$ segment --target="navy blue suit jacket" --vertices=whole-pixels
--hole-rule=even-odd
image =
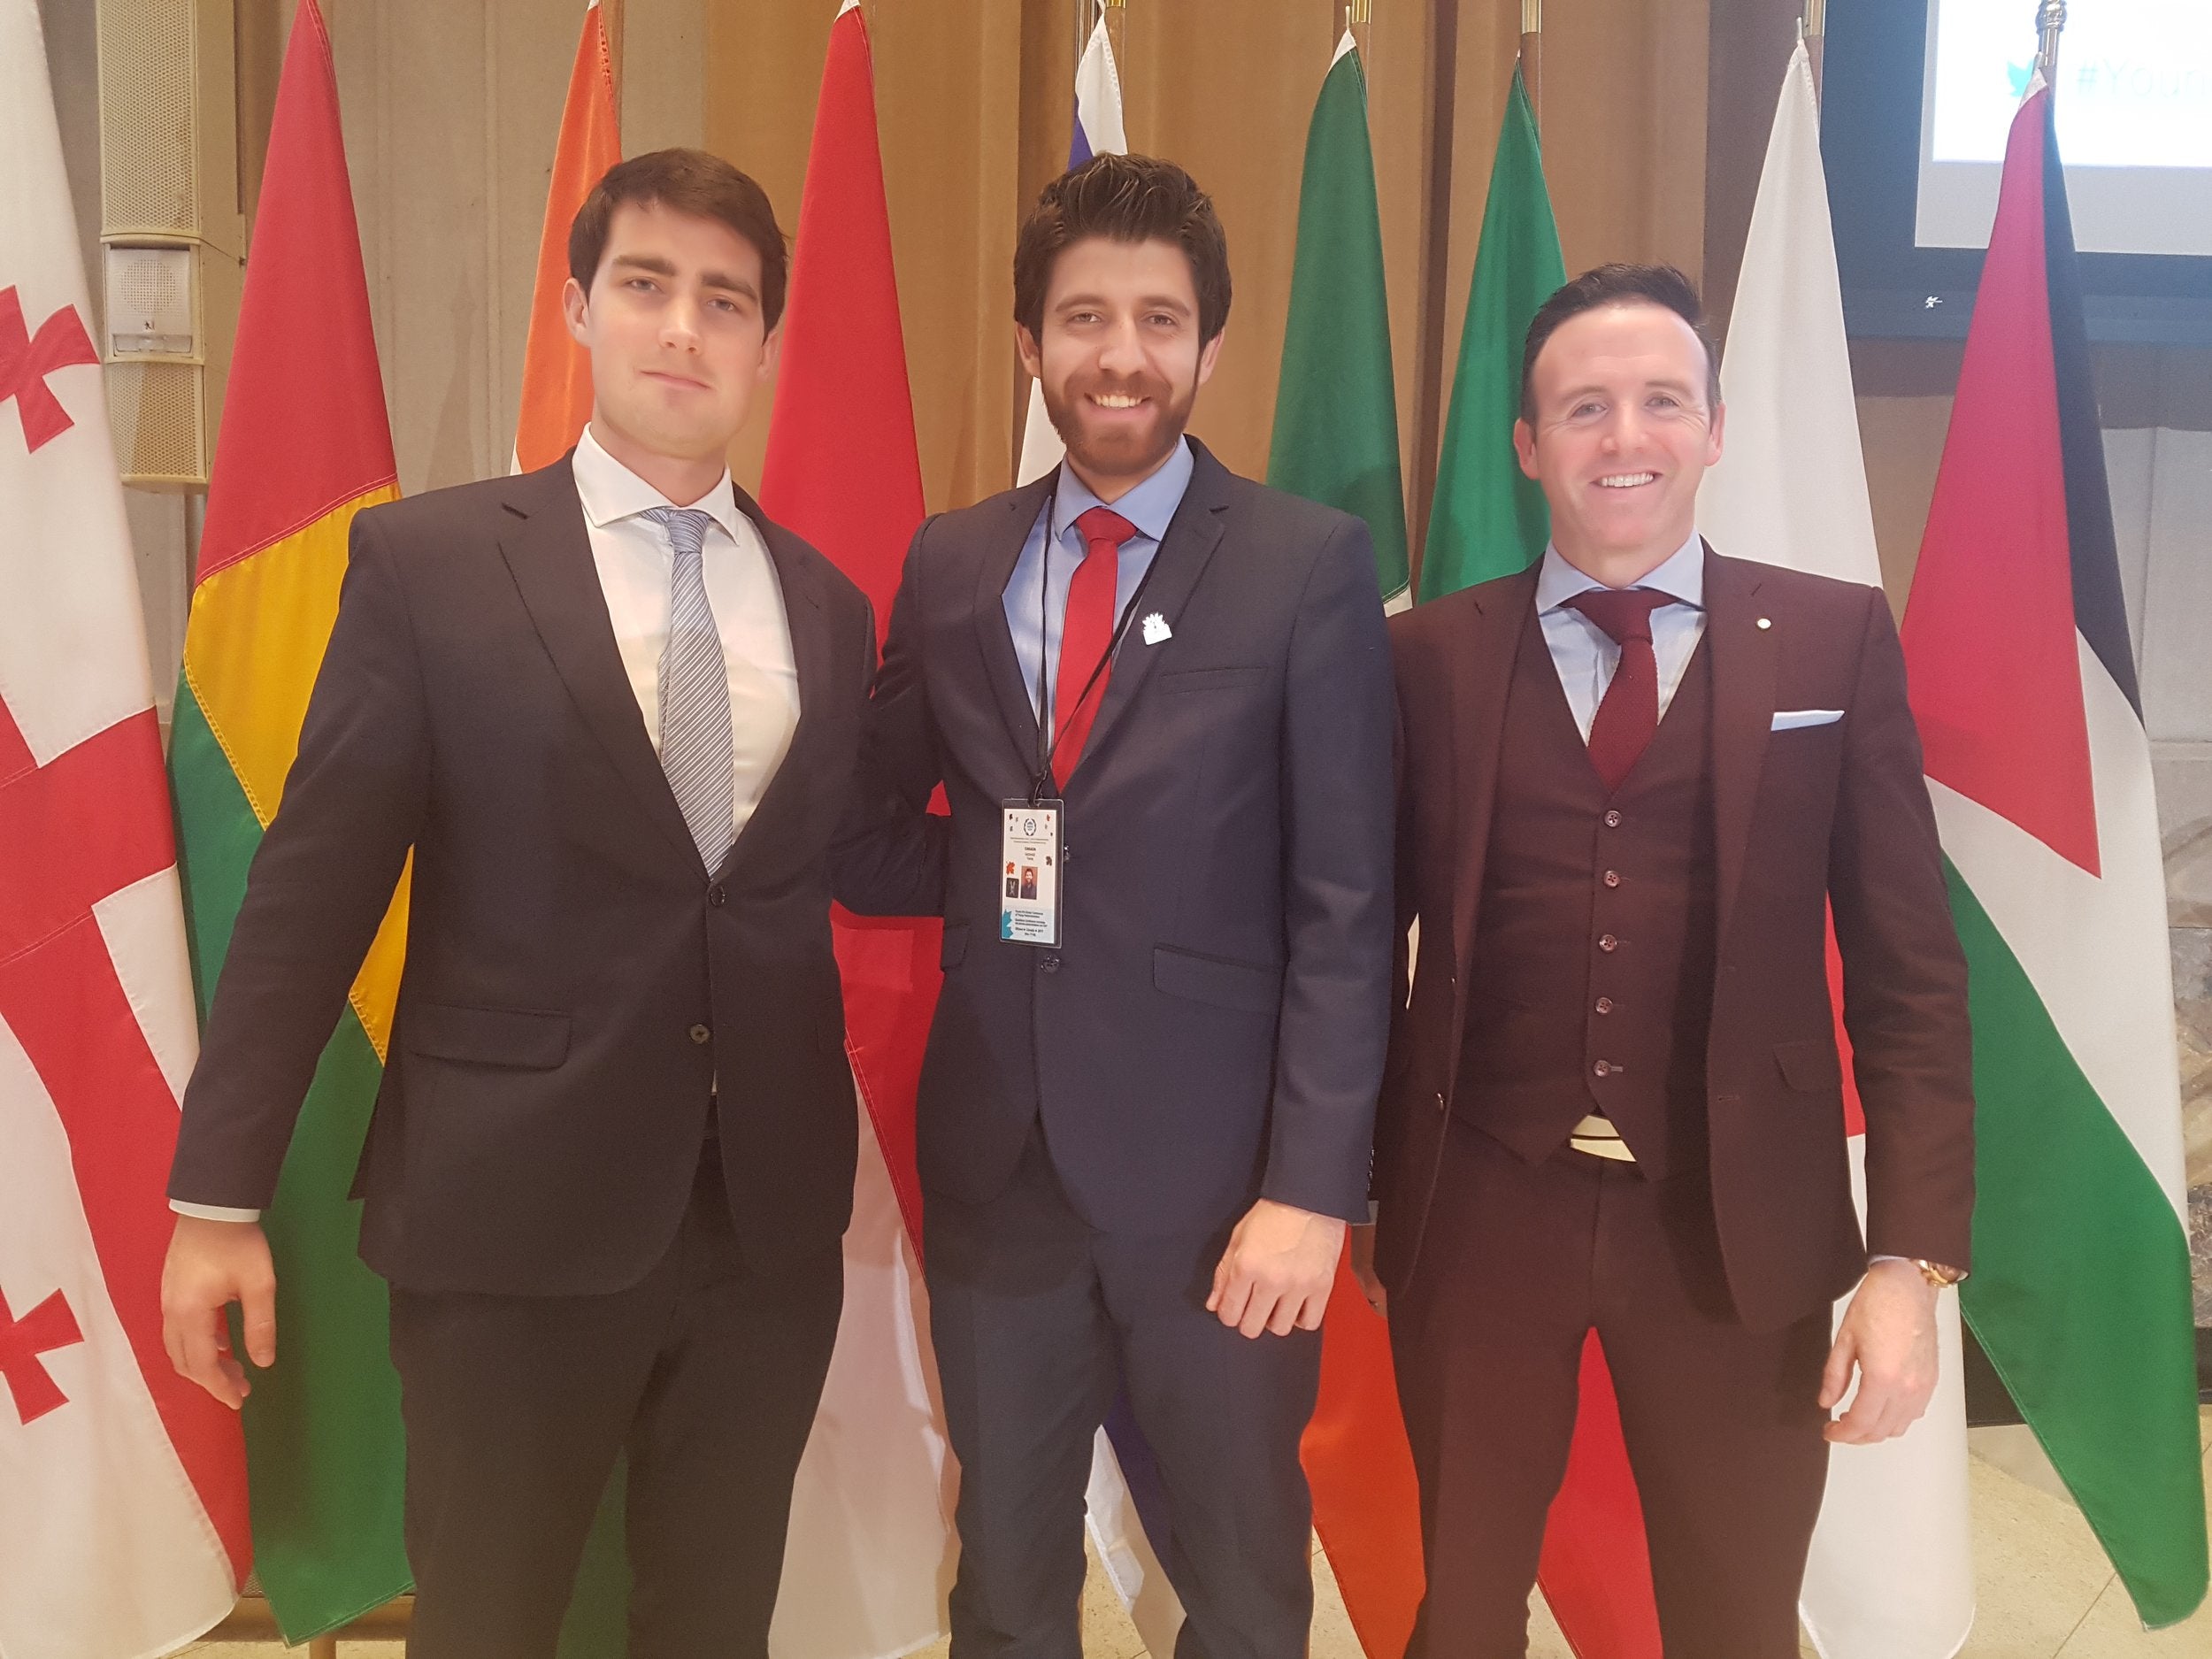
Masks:
[[[1259,1195],[1344,1218],[1364,1218],[1372,1115],[1386,1037],[1391,919],[1393,678],[1370,541],[1358,519],[1235,477],[1195,443],[1195,471],[1135,610],[1164,619],[1171,636],[1153,644],[1132,624],[1080,761],[1067,784],[1063,944],[1048,949],[1000,940],[1002,802],[1027,795],[1037,755],[1037,726],[1002,607],[1002,591],[1051,487],[1046,480],[926,522],[910,545],[862,747],[877,795],[899,822],[875,860],[844,860],[838,895],[856,910],[942,910],[945,977],[919,1086],[919,1170],[926,1191],[979,1203],[1005,1188],[1040,1116],[1056,1172],[1085,1219],[1108,1232],[1156,1234],[1218,1228]],[[951,817],[924,820],[924,806],[941,781]]]

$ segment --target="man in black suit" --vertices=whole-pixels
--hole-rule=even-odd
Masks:
[[[340,608],[280,808],[256,858],[186,1099],[170,1192],[179,1216],[164,1281],[166,1339],[178,1368],[234,1405],[248,1385],[223,1336],[226,1303],[242,1302],[247,1356],[273,1363],[273,1268],[260,1227],[308,1081],[411,849],[414,871],[406,962],[388,1064],[358,1176],[364,1259],[392,1285],[391,1336],[408,1432],[406,1541],[418,1586],[410,1651],[420,1659],[550,1656],[588,1529],[618,1453],[627,1448],[632,1655],[765,1655],[793,1483],[835,1337],[857,1132],[827,912],[830,860],[848,806],[874,641],[867,602],[833,567],[733,489],[723,457],[774,360],[787,256],[766,196],[724,161],[671,150],[613,168],[577,215],[565,300],[572,332],[590,350],[595,406],[578,449],[542,472],[428,494],[358,515]]]
[[[926,523],[910,549],[870,718],[868,767],[903,800],[914,841],[941,849],[944,980],[919,1086],[918,1133],[933,1329],[951,1440],[962,1466],[953,1654],[1074,1659],[1084,1561],[1080,1520],[1093,1435],[1122,1383],[1164,1479],[1172,1521],[1167,1569],[1189,1615],[1179,1654],[1273,1659],[1303,1652],[1310,1615],[1310,1508],[1297,1450],[1317,1388],[1320,1323],[1348,1220],[1364,1217],[1371,1121],[1386,1037],[1389,951],[1391,677],[1371,544],[1358,520],[1234,477],[1183,431],[1218,353],[1231,293],[1223,233],[1207,196],[1173,164],[1104,155],[1048,186],[1017,244],[1015,282],[1018,346],[1068,449],[1052,477]],[[839,888],[856,909],[895,909],[916,861],[884,848]],[[1040,874],[1010,899],[1001,875],[1020,839]],[[950,821],[918,818],[941,781]]]

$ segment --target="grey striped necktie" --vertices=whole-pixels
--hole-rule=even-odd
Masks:
[[[732,715],[723,647],[705,587],[702,549],[711,516],[702,511],[657,506],[641,515],[659,524],[668,535],[673,556],[669,630],[658,667],[660,757],[664,773],[707,871],[716,870],[734,840],[734,791]]]

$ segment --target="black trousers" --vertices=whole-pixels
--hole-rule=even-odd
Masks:
[[[1082,1516],[1094,1437],[1121,1386],[1157,1462],[1172,1520],[1170,1540],[1152,1540],[1187,1616],[1176,1659],[1293,1659],[1305,1652],[1311,1617],[1310,1509],[1298,1447],[1318,1388],[1319,1333],[1247,1339],[1204,1310],[1213,1272],[1237,1217],[1202,1237],[1133,1240],[1093,1232],[1066,1201],[1038,1133],[1010,1188],[987,1204],[971,1207],[933,1194],[926,1209],[926,1259],[934,1345],[951,1443],[962,1468],[957,1517],[963,1551],[950,1603],[954,1659],[1080,1659],[1079,1603],[1085,1572]]]
[[[1455,1121],[1448,1133],[1414,1286],[1390,1308],[1394,1365],[1421,1490],[1428,1590],[1408,1659],[1519,1659],[1526,1651],[1526,1601],[1537,1572],[1548,1507],[1563,1477],[1578,1405],[1578,1363],[1586,1333],[1596,1329],[1614,1381],[1624,1436],[1642,1506],[1662,1636],[1668,1659],[1797,1659],[1797,1598],[1829,1461],[1816,1396],[1830,1337],[1827,1307],[1776,1332],[1745,1329],[1729,1302],[1709,1192],[1701,1174],[1648,1182],[1633,1167],[1565,1149],[1534,1167],[1476,1129]]]
[[[836,1248],[766,1277],[749,1271],[737,1249],[718,1157],[704,1158],[676,1242],[641,1283],[610,1295],[544,1297],[392,1292],[391,1337],[407,1438],[405,1542],[417,1587],[409,1659],[551,1659],[590,1525],[619,1453],[627,1449],[626,1538],[633,1578],[628,1650],[633,1659],[764,1659],[783,1558],[791,1489],[827,1371],[842,1301],[842,1254]]]

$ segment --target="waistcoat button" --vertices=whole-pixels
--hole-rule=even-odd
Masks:
[[[1615,935],[1609,933],[1601,936],[1597,942],[1601,950],[1609,953],[1615,952],[1619,942]]]

